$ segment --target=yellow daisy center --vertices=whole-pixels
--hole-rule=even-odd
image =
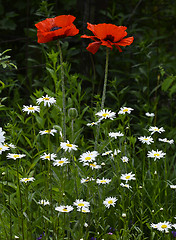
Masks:
[[[86,212],[86,210],[84,209],[82,209],[82,212]]]
[[[0,149],[1,150],[2,150],[1,146]]]
[[[160,154],[159,153],[155,153],[154,156],[160,156]]]
[[[129,110],[127,109],[123,109],[123,112],[127,112]]]
[[[72,147],[72,144],[66,144],[67,147]]]
[[[28,107],[28,110],[34,110],[34,107]]]
[[[67,212],[69,210],[67,208],[63,208],[63,211]]]
[[[154,131],[159,131],[159,129],[157,128],[155,128]]]
[[[84,203],[78,203],[78,204],[79,207],[83,207],[84,205]]]
[[[24,179],[24,181],[29,181],[30,179],[31,178],[28,178]]]
[[[145,138],[144,141],[147,141],[148,139],[149,138]]]
[[[91,161],[91,157],[86,157],[85,160],[89,161],[90,159]]]
[[[46,133],[50,133],[52,131],[50,130],[45,130]]]
[[[6,144],[4,144],[4,147],[8,147],[8,145]]]
[[[109,113],[103,113],[102,116],[104,117],[109,116]]]
[[[42,99],[48,101],[49,99],[50,98],[46,97]]]
[[[49,156],[45,156],[46,159],[49,159],[51,157]]]
[[[129,179],[130,179],[130,176],[129,175],[124,178]]]
[[[110,200],[109,199],[108,204],[112,204],[113,202],[114,201]]]
[[[164,229],[168,227],[166,226],[168,225],[164,224],[160,227]]]
[[[15,158],[19,157],[19,155],[15,154],[12,156]]]
[[[97,165],[93,164],[91,164],[89,165],[95,167]]]
[[[99,182],[104,183],[106,182],[106,180],[102,180]]]
[[[61,164],[65,162],[62,160],[61,160],[57,162]]]

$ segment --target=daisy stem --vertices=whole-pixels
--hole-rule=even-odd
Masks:
[[[11,205],[10,192],[8,195],[9,206],[10,216],[10,240],[12,240],[12,222],[11,219],[12,221],[11,216]],[[7,190],[8,188],[8,166],[7,169],[6,173],[7,171]],[[6,229],[4,228],[6,235],[7,235]],[[4,197],[4,194],[3,195]],[[3,224],[3,221],[2,222]]]
[[[109,48],[106,48],[106,57],[105,70],[104,83],[103,90],[102,99],[101,106],[101,110],[103,110],[106,96],[107,79],[108,75],[108,71],[109,55]],[[99,137],[100,126],[100,122],[97,127],[97,130],[95,142],[95,150],[97,150],[97,146]]]
[[[165,199],[167,212],[168,214],[168,206],[167,193],[167,160],[165,156],[165,185],[166,183],[165,190]]]
[[[16,161],[17,175],[17,185],[19,193],[20,201],[20,214],[21,220],[22,234],[22,240],[25,240],[24,235],[24,227],[23,216],[23,212],[22,199],[20,185],[19,176],[18,161],[17,159]]]
[[[61,74],[62,90],[62,97],[63,113],[63,139],[65,143],[66,140],[66,111],[65,96],[65,90],[64,75],[63,60],[61,47],[60,45],[60,41],[58,40],[57,44],[59,49],[60,59],[61,70]]]

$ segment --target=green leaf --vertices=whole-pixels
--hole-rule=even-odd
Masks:
[[[171,76],[167,77],[163,82],[161,86],[161,88],[163,91],[167,91],[172,84],[175,79],[175,76],[174,78],[172,74]]]

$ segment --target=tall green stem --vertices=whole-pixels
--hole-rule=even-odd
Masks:
[[[19,193],[20,203],[20,213],[21,221],[22,235],[22,240],[25,240],[24,235],[24,227],[23,212],[23,206],[21,192],[20,183],[19,176],[18,161],[17,159],[16,161],[17,175],[17,185]]]
[[[65,143],[66,140],[66,111],[65,96],[65,87],[64,78],[64,74],[63,61],[62,52],[59,40],[58,40],[57,44],[59,49],[60,59],[61,71],[61,75],[62,91],[62,97],[63,113],[63,139]]]
[[[106,48],[106,57],[105,70],[104,83],[103,92],[101,106],[101,110],[103,110],[106,96],[106,88],[107,84],[108,70],[109,55],[109,48]]]
[[[103,110],[106,96],[107,79],[108,77],[108,71],[109,55],[109,48],[106,48],[106,58],[105,69],[104,84],[102,98],[101,106],[101,110]],[[100,122],[97,127],[96,137],[95,142],[95,150],[97,150],[97,146],[99,137],[100,126]]]

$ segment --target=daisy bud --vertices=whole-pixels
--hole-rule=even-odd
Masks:
[[[122,217],[125,218],[126,217],[126,213],[122,213]]]

